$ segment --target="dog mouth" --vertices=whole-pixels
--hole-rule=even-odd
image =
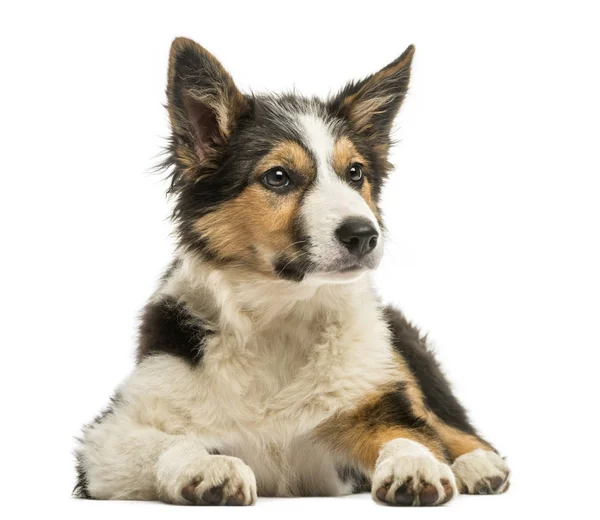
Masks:
[[[353,259],[342,259],[329,264],[319,266],[318,264],[313,266],[312,272],[316,274],[327,274],[331,275],[338,274],[350,274],[372,270],[377,267],[379,261],[374,261],[370,258],[361,258],[357,259],[351,258]]]
[[[349,266],[343,267],[339,269],[331,271],[329,272],[336,273],[350,273],[366,269],[365,267],[358,264],[354,264]]]
[[[275,273],[278,277],[298,282],[309,279],[326,283],[345,283],[356,280],[363,276],[364,274],[377,268],[380,259],[380,255],[368,255],[361,257],[357,257],[346,255],[324,262],[318,262],[306,257],[289,261],[282,257],[278,258],[273,267]]]
[[[372,268],[357,262],[345,263],[321,266],[306,262],[290,262],[276,265],[274,270],[279,277],[298,282],[307,279],[322,282],[341,283],[356,280]]]
[[[357,280],[363,276],[370,268],[356,264],[355,265],[347,266],[341,268],[325,270],[315,271],[307,275],[307,280],[316,282],[317,283],[323,283],[336,284],[352,282]]]
[[[361,262],[353,261],[351,262],[345,262],[321,267],[316,266],[308,273],[306,273],[308,279],[322,283],[348,283],[359,279],[366,273],[374,268]]]

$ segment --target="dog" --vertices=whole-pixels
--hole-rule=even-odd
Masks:
[[[327,100],[286,95],[244,95],[216,58],[190,39],[178,38],[171,45],[166,97],[172,130],[164,166],[169,172],[177,246],[175,258],[142,312],[136,366],[103,413],[83,429],[76,453],[78,478],[73,494],[83,498],[157,500],[173,504],[252,505],[259,496],[337,496],[369,491],[376,501],[391,505],[428,506],[444,504],[459,494],[499,494],[509,488],[509,470],[504,459],[473,427],[422,336],[399,311],[381,304],[368,278],[382,258],[385,227],[379,205],[381,189],[392,167],[388,160],[393,122],[407,93],[414,46],[374,75],[350,84]]]

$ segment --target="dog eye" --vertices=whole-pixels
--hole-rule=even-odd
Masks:
[[[275,167],[267,171],[263,176],[263,183],[268,187],[274,189],[281,189],[286,187],[290,185],[290,178],[287,172],[283,168],[279,167]]]
[[[348,170],[348,175],[351,181],[355,183],[362,181],[363,177],[363,170],[362,166],[358,163],[353,163]]]

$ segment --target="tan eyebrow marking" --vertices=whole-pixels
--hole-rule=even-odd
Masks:
[[[351,140],[346,136],[342,136],[335,142],[332,159],[332,165],[338,176],[345,178],[346,170],[352,163],[356,162],[364,165],[366,162],[365,158],[360,154]]]
[[[360,154],[351,140],[346,136],[342,136],[335,142],[332,158],[332,165],[337,175],[345,181],[347,168],[353,163],[359,163],[363,165],[368,166],[365,158]],[[379,217],[379,211],[373,199],[371,184],[368,178],[365,177],[360,193],[376,216]]]
[[[254,174],[258,176],[271,168],[278,166],[288,168],[305,177],[309,182],[316,173],[316,167],[313,160],[307,152],[298,142],[287,140],[279,143],[265,156],[260,160],[255,169]]]

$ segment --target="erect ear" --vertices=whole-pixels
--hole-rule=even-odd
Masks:
[[[410,74],[410,69],[415,49],[411,44],[401,56],[376,73],[358,82],[350,82],[331,102],[332,109],[339,115],[348,119],[356,131],[377,140],[383,139],[388,140],[394,119],[403,101],[408,89]]]
[[[169,113],[174,136],[186,147],[186,163],[194,162],[201,164],[210,160],[219,147],[225,143],[233,131],[240,116],[248,109],[249,103],[236,87],[230,76],[217,59],[195,42],[186,38],[178,38],[173,41],[170,52],[167,93]]]

